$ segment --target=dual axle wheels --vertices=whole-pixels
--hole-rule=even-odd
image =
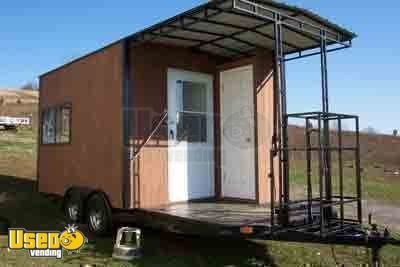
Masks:
[[[97,235],[104,235],[110,232],[111,227],[112,217],[112,213],[111,208],[104,194],[100,193],[94,193],[87,196],[86,195],[76,191],[70,191],[65,195],[64,200],[64,212],[68,221],[72,223],[87,223],[88,227],[90,231]]]

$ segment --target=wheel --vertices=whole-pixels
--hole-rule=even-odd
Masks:
[[[63,204],[64,208],[64,212],[68,221],[69,222],[73,223],[77,223],[81,222],[82,217],[83,213],[81,200],[80,198],[80,194],[76,192],[76,193],[72,192],[68,192],[64,198],[64,202]]]
[[[109,234],[111,229],[112,219],[112,214],[110,206],[106,199],[104,195],[99,193],[96,193],[89,198],[87,204],[87,212],[86,210],[87,217],[87,221],[89,230],[95,234],[101,236]]]

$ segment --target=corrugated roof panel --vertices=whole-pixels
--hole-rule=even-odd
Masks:
[[[255,44],[259,46],[261,46],[271,49],[275,48],[274,47],[274,41],[261,35],[254,33],[250,32],[246,32],[241,34],[236,36],[236,37],[241,39]]]
[[[219,36],[209,34],[199,33],[191,31],[185,30],[177,30],[172,32],[168,35],[179,37],[186,38],[196,39],[204,41],[209,41],[214,39],[218,37]]]
[[[229,0],[231,1],[226,1],[218,5],[219,8],[228,9],[232,7],[233,7],[233,0]]]
[[[229,50],[224,49],[219,47],[217,47],[213,45],[205,45],[200,48],[201,51],[210,53],[212,54],[221,56],[226,57],[232,57],[237,56],[239,55]]]
[[[310,39],[300,34],[298,34],[285,28],[283,31],[283,35],[284,41],[287,45],[285,50],[291,51],[296,50],[289,46],[291,45],[295,47],[303,48],[312,47],[318,44]],[[262,32],[271,36],[274,36],[274,24],[267,26],[258,29]]]
[[[237,50],[244,52],[254,50],[254,47],[248,45],[241,42],[239,42],[235,40],[227,38],[224,39],[216,42],[216,43],[225,47],[231,48]]]
[[[311,28],[306,23],[315,25],[317,28],[312,30],[316,34],[315,38],[308,38],[301,34],[292,31],[284,30],[284,41],[304,49],[312,48],[319,44],[318,36],[320,28],[327,28],[334,33],[328,33],[328,37],[335,40],[348,41],[356,37],[356,35],[342,27],[332,23],[327,20],[308,10],[270,0],[251,0],[252,2],[245,3],[246,0],[214,0],[194,8],[183,13],[123,38],[107,46],[128,40],[139,42],[144,41],[150,41],[186,47],[190,47],[199,44],[197,41],[183,40],[168,38],[160,36],[157,37],[151,33],[156,32],[169,35],[208,41],[212,39],[212,34],[204,34],[173,29],[168,25],[174,25],[179,28],[184,23],[185,28],[209,31],[221,34],[228,35],[238,32],[242,32],[238,37],[243,38],[247,41],[253,42],[259,46],[264,44],[268,47],[272,47],[272,42],[268,40],[261,40],[257,33],[243,33],[243,28],[251,28],[263,24],[268,23],[268,19],[274,18],[271,10],[297,18],[296,19],[283,17],[286,22],[296,26],[298,31],[302,31],[297,20],[303,20],[305,30]],[[210,45],[206,45],[200,49],[210,51],[210,53],[226,56],[236,56],[239,54]],[[240,49],[249,49],[248,45],[233,40],[229,38],[218,42],[229,47],[231,50]],[[271,22],[271,26],[259,29],[260,31],[273,36],[273,25]],[[231,9],[233,1],[237,2],[246,11],[241,11],[238,9]],[[209,19],[226,25],[218,25],[204,22],[206,13]],[[293,52],[294,48],[285,44],[285,52]],[[266,6],[265,11],[264,9],[254,5],[254,2]],[[257,16],[253,14],[256,10],[262,16]],[[103,49],[100,49],[88,55],[98,52]],[[189,19],[194,17],[198,19]],[[143,41],[144,34],[146,36]],[[250,47],[254,49],[257,47]],[[73,61],[81,59],[82,57]]]
[[[236,25],[240,27],[245,27],[249,28],[254,27],[262,23],[257,19],[253,19],[243,16],[236,15],[228,13],[222,13],[212,18],[212,20],[221,22],[229,24]]]
[[[312,39],[304,36],[295,32],[291,31],[288,29],[284,29],[283,32],[283,37],[286,43],[292,44],[299,47],[304,49],[306,48],[313,47],[320,44],[320,42],[313,41]]]
[[[157,38],[153,40],[153,42],[165,44],[170,45],[180,46],[187,47],[193,46],[199,43],[197,42],[195,42],[183,40],[174,39],[163,37],[157,37]]]
[[[187,28],[190,28],[202,30],[210,30],[217,33],[226,34],[231,34],[237,31],[238,30],[230,27],[229,27],[217,25],[212,25],[208,23],[203,22],[199,22],[197,23],[192,25]]]

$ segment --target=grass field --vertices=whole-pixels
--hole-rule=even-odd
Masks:
[[[81,264],[96,264],[96,266],[161,266],[165,267],[204,266],[223,266],[227,267],[252,266],[308,266],[337,266],[337,262],[346,266],[360,266],[368,263],[369,251],[362,248],[352,247],[278,242],[272,241],[245,241],[214,239],[207,239],[196,237],[186,237],[152,231],[145,228],[143,236],[143,259],[128,263],[116,261],[111,258],[113,242],[110,238],[97,239],[89,237],[90,242],[79,254],[67,255],[61,260],[54,260],[30,259],[26,251],[12,252],[7,251],[7,236],[0,236],[0,266],[81,266]],[[2,187],[2,201],[0,201],[0,214],[11,219],[12,226],[24,227],[28,229],[50,230],[62,230],[65,224],[60,209],[60,203],[53,202],[31,191],[34,185],[33,181],[19,180],[15,181],[13,177],[2,177],[1,182],[9,186]],[[400,248],[387,247],[381,252],[386,266],[397,266],[400,262]],[[18,188],[18,194],[14,191]]]
[[[156,232],[146,229],[144,233],[144,255],[142,259],[129,263],[115,261],[111,257],[113,241],[109,238],[101,239],[90,237],[90,242],[80,254],[67,255],[61,260],[42,260],[28,258],[27,252],[8,252],[7,247],[7,236],[0,236],[0,266],[80,266],[84,264],[94,264],[98,266],[169,266],[173,267],[194,266],[224,266],[228,267],[245,266],[308,266],[334,266],[338,263],[348,266],[360,266],[367,263],[370,256],[366,249],[354,247],[334,246],[278,242],[225,240],[215,239],[205,239],[197,237],[182,237],[164,233]],[[53,202],[34,191],[35,183],[36,139],[34,132],[26,130],[17,133],[11,132],[0,132],[0,215],[10,219],[12,227],[23,227],[33,230],[62,230],[65,224],[59,203]],[[386,247],[382,255],[386,266],[400,266],[400,248]],[[295,181],[300,182],[303,178],[295,177]]]
[[[114,261],[111,257],[113,241],[111,238],[95,238],[89,235],[89,243],[79,254],[67,255],[61,260],[30,259],[26,252],[8,252],[7,247],[7,236],[0,236],[0,267],[5,266],[80,266],[84,264],[90,264],[98,266],[162,266],[173,267],[196,266],[250,267],[273,266],[293,267],[304,266],[358,266],[369,263],[370,252],[363,248],[338,246],[278,242],[225,240],[217,239],[207,239],[196,237],[185,237],[158,232],[145,229],[143,237],[144,247],[144,254],[142,259],[129,263]],[[24,227],[30,230],[63,230],[66,225],[58,202],[53,202],[35,192],[36,162],[37,139],[35,130],[22,130],[17,133],[0,131],[0,216],[8,218],[13,227]],[[364,164],[364,189],[366,198],[397,205],[400,194],[400,181],[394,177],[389,177],[383,174],[384,167],[377,168],[372,165]],[[400,248],[392,247],[387,247],[383,250],[382,255],[385,266],[395,267],[400,265]],[[293,170],[293,183],[300,186],[305,178],[301,161],[300,159]],[[34,107],[27,105],[6,106],[8,110],[22,110],[25,114]],[[351,179],[348,179],[346,188],[351,188]],[[350,167],[346,167],[349,174],[355,170]],[[352,165],[348,161],[345,166]],[[368,159],[366,163],[372,162]],[[350,189],[350,193],[355,193]]]
[[[7,176],[12,176],[30,179],[35,178],[36,176],[37,138],[35,133],[30,130],[24,130],[17,133],[12,132],[0,131],[0,174]]]
[[[383,172],[379,171],[373,167],[369,166],[363,168],[362,181],[362,186],[363,198],[367,200],[373,200],[389,204],[400,205],[400,177],[393,177],[385,175]],[[295,186],[301,186],[306,185],[307,179],[305,168],[298,166],[304,165],[303,162],[296,162],[292,165],[298,164],[296,169],[293,165],[291,171],[291,184]],[[352,196],[356,196],[356,179],[354,173],[354,169],[344,168],[344,184],[343,186],[345,194]],[[333,169],[333,187],[334,193],[339,194],[339,179],[337,173],[337,169]],[[316,192],[319,184],[318,175],[312,175],[312,181],[313,187]],[[347,164],[343,164],[348,166],[353,165],[352,161]],[[315,166],[313,174],[317,173],[317,169]],[[306,197],[305,193],[302,197]],[[295,187],[294,190],[298,192]]]

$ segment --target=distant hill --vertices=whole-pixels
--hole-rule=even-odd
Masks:
[[[381,168],[385,168],[388,170],[400,170],[400,137],[397,137],[388,135],[376,134],[360,133],[360,150],[362,163],[364,167]],[[292,146],[301,147],[305,145],[305,129],[297,126],[289,126],[289,145]],[[355,133],[350,131],[345,131],[343,134],[343,146],[348,147],[355,145]],[[336,132],[333,131],[331,135],[331,145],[335,147],[338,141]],[[344,152],[344,159],[354,159],[353,154],[350,152]],[[316,147],[318,142],[316,133],[313,133],[312,144]],[[297,153],[297,157],[301,159],[305,159],[305,153]]]
[[[38,121],[38,112],[39,92],[31,90],[20,90],[0,89],[0,116],[27,116],[32,118],[32,125],[33,129],[37,129]]]
[[[0,105],[3,104],[29,104],[38,103],[39,97],[39,93],[38,91],[28,90],[20,90],[4,89],[0,89]]]

